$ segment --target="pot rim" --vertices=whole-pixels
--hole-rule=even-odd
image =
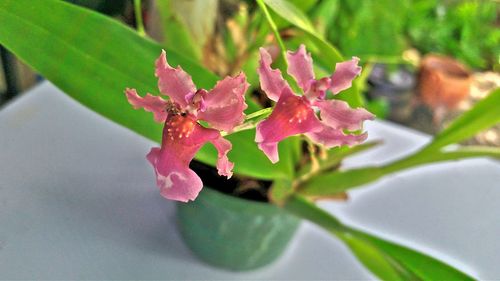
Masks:
[[[217,190],[208,186],[205,186],[200,193],[200,196],[195,201],[200,201],[199,203],[207,204],[211,205],[215,207],[221,207],[227,209],[238,211],[249,212],[255,213],[256,211],[260,214],[269,214],[279,212],[283,210],[277,206],[269,202],[262,202],[250,200],[230,195]]]

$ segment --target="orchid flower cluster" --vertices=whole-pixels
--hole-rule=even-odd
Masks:
[[[229,134],[245,121],[244,111],[247,107],[245,100],[245,93],[249,86],[244,73],[220,80],[212,90],[197,89],[189,75],[180,66],[173,68],[168,63],[164,50],[156,62],[155,74],[158,79],[158,86],[161,93],[169,97],[168,100],[147,93],[144,97],[139,96],[135,89],[126,89],[125,93],[128,100],[136,110],[140,108],[153,113],[155,121],[164,124],[161,147],[153,147],[146,157],[154,169],[161,195],[168,199],[186,202],[195,199],[203,187],[203,183],[197,174],[189,168],[189,164],[204,144],[210,142],[218,151],[218,160],[216,166],[219,175],[231,178],[234,164],[229,161],[227,154],[232,148],[232,144],[220,133]],[[362,128],[363,121],[373,119],[373,115],[362,108],[352,109],[346,102],[332,99],[327,100],[327,91],[331,91],[334,95],[350,87],[354,78],[360,74],[361,69],[358,65],[359,58],[337,64],[336,69],[332,76],[317,80],[314,75],[311,55],[302,44],[296,52],[287,51],[288,72],[296,81],[302,91],[301,95],[296,94],[282,76],[280,70],[271,68],[272,58],[264,48],[260,48],[260,59],[258,71],[261,87],[269,99],[276,102],[272,113],[264,120],[257,124],[255,141],[258,146],[273,163],[279,162],[278,143],[288,137],[303,134],[313,142],[328,148],[344,145],[352,146],[365,140],[368,135],[352,133]],[[204,121],[208,128],[198,121]]]

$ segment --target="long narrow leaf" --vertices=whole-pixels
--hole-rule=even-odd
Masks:
[[[288,201],[284,206],[285,209],[297,216],[313,222],[344,241],[358,259],[362,263],[374,274],[383,280],[473,280],[473,278],[458,270],[434,258],[403,246],[380,238],[345,225],[333,216],[302,197],[298,196],[291,196]]]
[[[492,92],[485,98],[477,103],[473,108],[463,114],[455,120],[444,130],[435,137],[433,141],[428,147],[429,150],[439,148],[449,144],[456,143],[471,137],[477,133],[494,125],[500,122],[500,87]]]
[[[136,32],[120,23],[98,13],[57,0],[34,1],[30,0],[1,0],[0,5],[0,43],[6,47],[73,98],[98,113],[156,142],[160,142],[162,126],[153,122],[152,115],[141,110],[133,110],[125,98],[123,92],[126,87],[136,88],[140,93],[158,93],[156,79],[153,74],[155,60],[160,53],[161,47],[152,41],[139,36]],[[235,173],[268,179],[291,176],[290,162],[282,161],[276,165],[271,164],[265,156],[253,143],[254,135],[247,132],[240,132],[227,137],[233,142],[234,148],[228,158],[236,162]],[[167,50],[169,62],[174,65],[180,65],[191,74],[198,87],[209,89],[214,85],[218,77],[195,63],[171,50]],[[215,164],[217,155],[208,144],[197,154],[197,159],[211,165]]]
[[[339,171],[327,174],[319,175],[312,178],[303,184],[298,190],[299,193],[307,196],[320,197],[326,197],[346,191],[353,188],[357,188],[395,172],[423,165],[448,161],[453,161],[470,158],[485,157],[495,159],[500,159],[500,148],[490,147],[464,147],[449,151],[436,151],[432,153],[426,153],[425,155],[415,154],[383,166],[368,167],[343,171]]]

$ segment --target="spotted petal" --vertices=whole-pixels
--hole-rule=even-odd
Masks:
[[[288,62],[288,73],[294,77],[300,87],[307,93],[309,87],[311,83],[314,79],[314,75],[311,54],[306,52],[305,46],[302,43],[299,48],[296,52],[287,51],[286,57]]]
[[[367,139],[367,134],[365,133],[359,135],[351,134],[344,134],[341,129],[336,129],[323,124],[321,131],[315,132],[305,133],[310,139],[319,144],[323,145],[328,148],[330,148],[344,145],[351,146],[358,144],[362,142]]]
[[[318,131],[322,129],[321,123],[316,116],[314,111],[305,97],[296,96],[289,88],[285,88],[282,93],[272,113],[268,118],[257,125],[256,130],[256,136],[255,140],[258,144],[258,146],[268,157],[274,163],[280,160],[277,150],[277,146],[278,142],[290,136],[303,133]]]
[[[158,79],[158,85],[161,93],[165,94],[173,101],[183,108],[185,108],[189,102],[186,99],[187,96],[192,94],[196,92],[196,87],[193,82],[191,76],[188,74],[179,66],[177,68],[173,68],[168,64],[165,51],[163,50],[160,56],[156,61],[156,67],[155,74]]]
[[[245,102],[245,93],[249,85],[246,81],[246,76],[242,73],[235,77],[228,77],[218,82],[214,88],[203,96],[203,100],[204,110],[200,110],[198,114],[199,119],[207,121],[213,128],[229,132],[237,125],[241,124],[244,120],[244,115],[243,111],[247,108],[247,104]]]
[[[185,202],[195,199],[203,186],[201,179],[189,168],[189,164],[203,144],[209,141],[215,141],[220,138],[220,134],[217,130],[205,128],[198,124],[192,116],[175,115],[168,118],[164,127],[162,144],[161,148],[153,148],[147,156],[147,158],[154,168],[156,174],[157,184],[160,190],[161,195],[168,199]]]
[[[260,58],[258,71],[260,82],[261,87],[268,97],[270,99],[274,101],[278,101],[283,90],[287,89],[291,90],[287,82],[283,78],[280,70],[271,68],[272,59],[270,55],[264,48],[260,48]]]
[[[333,94],[337,94],[342,91],[346,89],[351,87],[353,79],[361,73],[361,67],[358,66],[359,58],[355,57],[351,57],[353,58],[349,61],[342,62],[336,64],[335,72],[333,74],[331,78],[331,90]]]
[[[142,108],[148,112],[152,112],[154,116],[154,120],[157,122],[162,123],[166,120],[167,114],[165,110],[167,103],[168,102],[158,96],[154,96],[150,94],[146,94],[144,98],[138,95],[135,89],[131,89],[127,88],[125,92],[127,98],[130,104],[136,109]]]
[[[363,121],[368,120],[374,120],[374,115],[363,108],[359,108],[355,109],[349,107],[348,103],[340,100],[324,100],[315,102],[315,105],[320,108],[320,116],[323,122],[330,127],[337,129],[346,129],[351,131],[361,129]]]

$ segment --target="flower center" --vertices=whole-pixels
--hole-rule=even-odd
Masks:
[[[287,101],[287,102],[283,104],[292,109],[293,114],[292,112],[291,116],[288,121],[290,123],[295,123],[293,122],[301,123],[306,120],[310,111],[310,106],[308,106],[302,98],[298,99],[291,99]]]
[[[177,115],[181,114],[181,112],[178,106],[173,102],[169,100],[166,103],[165,112],[169,115]]]
[[[178,140],[183,138],[187,138],[191,135],[194,130],[196,123],[196,121],[186,114],[176,114],[178,115],[173,115],[166,120],[164,131],[165,136],[171,140]]]
[[[198,112],[199,111],[204,112],[206,109],[206,107],[204,99],[205,95],[209,92],[203,89],[198,89],[195,93],[191,93],[187,95],[186,95],[185,99],[188,104],[187,108],[186,106],[186,111],[196,116]]]
[[[321,100],[326,98],[326,91],[328,90],[330,86],[331,80],[329,77],[325,77],[318,80],[312,80],[311,85],[306,94],[309,98],[313,99],[317,98]]]

